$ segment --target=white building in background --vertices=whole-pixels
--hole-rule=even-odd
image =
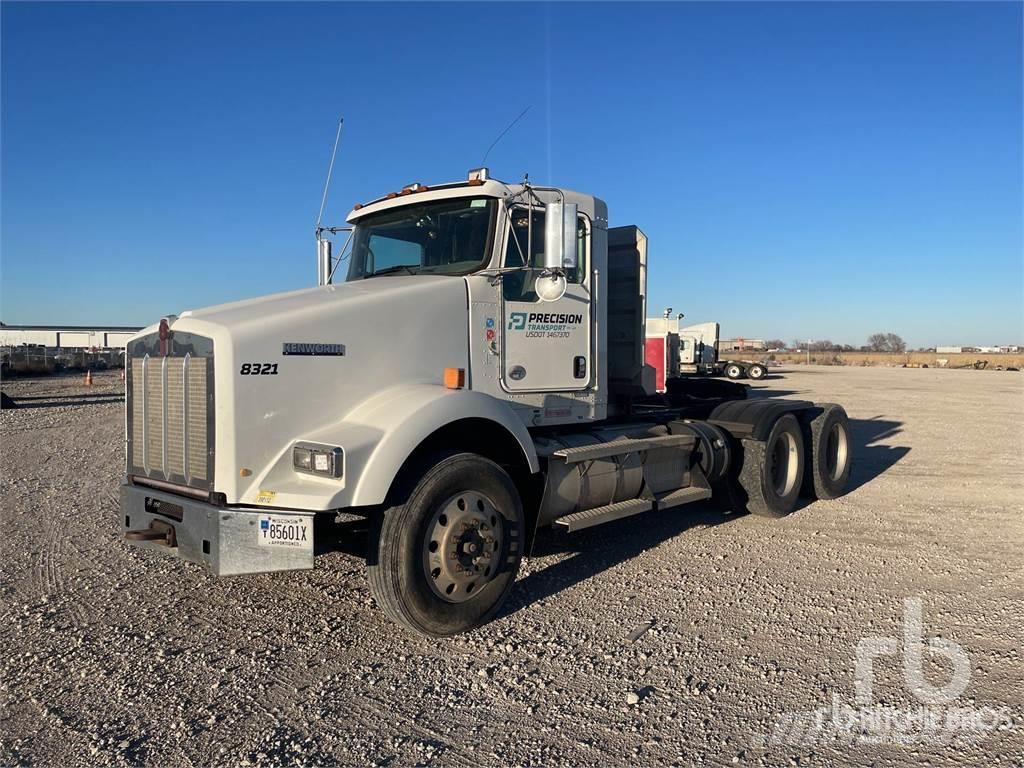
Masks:
[[[937,354],[975,353],[990,354],[1019,354],[1022,348],[1018,345],[1003,345],[1001,346],[937,346],[935,350]]]
[[[742,337],[733,339],[724,339],[719,341],[719,349],[723,351],[764,351],[768,348],[764,339],[753,339]]]
[[[113,326],[47,326],[7,325],[0,322],[0,346],[40,345],[50,348],[75,349],[123,349],[128,339],[141,329],[137,327]]]

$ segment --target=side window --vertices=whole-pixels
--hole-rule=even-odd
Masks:
[[[522,267],[524,260],[530,253],[532,270],[510,273],[503,276],[503,295],[506,300],[531,302],[539,300],[533,288],[544,260],[544,239],[545,213],[543,208],[533,208],[532,222],[528,208],[516,208],[511,211],[511,231],[507,240],[504,268]],[[567,281],[571,284],[580,284],[584,282],[588,266],[588,227],[585,217],[579,216],[577,231],[577,266],[566,273]],[[528,246],[532,238],[532,253]]]

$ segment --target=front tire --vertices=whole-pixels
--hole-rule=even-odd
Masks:
[[[387,509],[378,521],[376,541],[368,571],[371,594],[389,618],[419,634],[437,637],[455,635],[482,625],[497,612],[514,583],[521,559],[524,530],[524,516],[520,497],[509,475],[498,464],[472,453],[448,453],[435,457],[402,504]]]

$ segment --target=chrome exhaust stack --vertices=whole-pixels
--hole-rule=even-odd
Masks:
[[[330,283],[332,278],[332,241],[318,236],[317,243],[317,285],[322,286]]]

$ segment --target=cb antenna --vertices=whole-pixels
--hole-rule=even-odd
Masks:
[[[344,120],[343,115],[339,119],[333,148],[326,179],[320,207],[316,225],[317,235],[318,239],[322,230],[321,223],[330,185],[337,152],[342,132]]]
[[[529,105],[503,130],[491,144],[486,151],[480,164],[481,166],[485,166],[487,158],[490,152],[511,129],[533,106]]]

